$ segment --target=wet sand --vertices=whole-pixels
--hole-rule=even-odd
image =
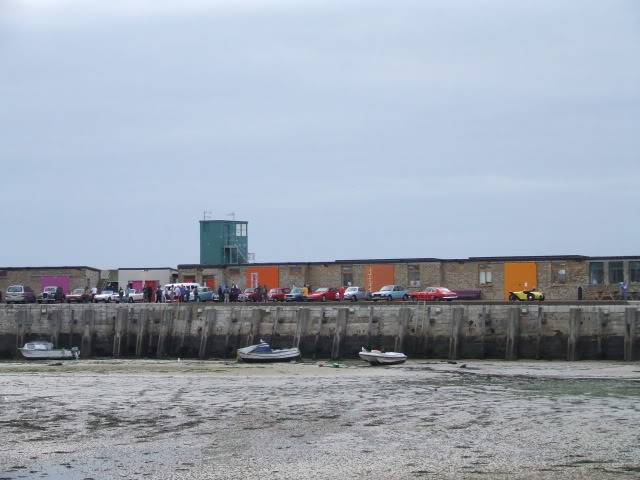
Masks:
[[[383,479],[444,478],[638,478],[640,474],[640,364],[596,362],[519,362],[467,361],[456,364],[434,361],[418,361],[379,369],[355,362],[341,363],[341,369],[321,365],[326,362],[256,365],[212,361],[84,360],[76,362],[0,363],[0,479],[183,479],[300,478],[327,479],[360,478]]]

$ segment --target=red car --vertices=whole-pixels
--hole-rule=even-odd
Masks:
[[[324,287],[322,288],[317,288],[314,292],[307,295],[306,298],[307,301],[324,301],[331,300],[336,301],[340,299],[339,291],[335,288],[328,288]]]
[[[284,301],[285,299],[285,295],[290,292],[290,288],[274,288],[270,289],[267,296],[269,302],[270,301]]]
[[[258,295],[255,288],[246,288],[243,292],[239,294],[238,299],[238,301],[243,302],[257,302],[258,300]]]
[[[456,293],[444,287],[428,287],[421,291],[410,292],[410,296],[413,300],[422,301],[450,301],[455,300],[458,298]]]

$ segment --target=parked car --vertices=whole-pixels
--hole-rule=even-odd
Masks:
[[[268,301],[284,301],[285,299],[285,295],[291,292],[289,288],[273,288],[268,291],[267,297]]]
[[[305,301],[305,298],[303,289],[299,287],[296,287],[291,289],[289,293],[285,294],[285,300],[286,302],[293,301],[299,301],[297,302]]]
[[[140,303],[144,301],[144,294],[142,291],[138,291],[134,289],[129,289],[128,292],[128,296],[126,292],[124,296],[123,297],[123,302],[136,303]]]
[[[119,300],[118,292],[111,290],[104,290],[100,293],[95,295],[93,299],[94,303],[104,302],[107,303],[114,302],[118,302]]]
[[[479,289],[464,289],[462,290],[456,290],[453,292],[457,295],[457,300],[480,300],[482,297],[482,291]]]
[[[65,297],[61,287],[55,286],[46,286],[42,293],[38,294],[37,299],[37,303],[51,303],[60,302],[64,301]]]
[[[409,294],[407,290],[403,287],[399,285],[387,285],[382,287],[379,291],[373,292],[371,297],[374,301],[381,300],[409,300]]]
[[[334,288],[321,287],[306,296],[307,301],[323,301],[331,300],[333,301],[340,300],[340,296],[338,290]]]
[[[198,297],[198,301],[201,302],[218,301],[219,299],[218,295],[211,288],[207,287],[197,287]],[[192,290],[191,295],[191,300],[194,300],[194,294]]]
[[[31,287],[22,285],[11,285],[7,288],[5,296],[5,300],[7,304],[14,303],[36,303],[36,297]]]
[[[428,287],[421,291],[414,291],[409,294],[412,299],[420,301],[450,301],[455,300],[458,298],[455,292],[452,291],[445,287]]]
[[[92,301],[92,296],[89,292],[82,288],[75,288],[71,293],[66,296],[67,303],[84,303]]]
[[[366,300],[370,298],[368,291],[362,287],[354,286],[350,286],[345,290],[344,295],[344,300],[349,300],[353,301]]]
[[[544,293],[534,288],[535,289],[529,290],[509,292],[509,301],[544,301],[545,297]]]
[[[257,302],[258,300],[258,296],[255,288],[245,288],[245,290],[241,293],[240,293],[238,297],[238,301],[245,302]]]

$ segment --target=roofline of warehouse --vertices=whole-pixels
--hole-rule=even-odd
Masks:
[[[118,268],[117,270],[131,271],[135,271],[139,270],[141,271],[160,270],[170,270],[177,271],[177,268],[171,267],[142,267],[138,268],[132,267],[125,267],[123,268]]]
[[[75,269],[77,270],[82,269],[94,271],[101,272],[101,269],[85,266],[31,266],[29,267],[0,267],[0,270],[8,271],[27,270],[68,270]]]
[[[425,257],[373,259],[341,259],[330,261],[296,262],[270,262],[248,263],[222,264],[178,264],[177,269],[184,269],[242,267],[281,266],[336,265],[334,264],[342,265],[349,264],[353,265],[364,264],[391,264],[414,263],[434,263],[441,262],[446,263],[461,262],[526,262],[549,261],[577,261],[600,260],[617,260],[640,259],[640,255],[636,256],[595,256],[593,257],[581,255],[544,255],[540,256],[501,256],[473,257],[454,259],[446,259],[429,257]]]

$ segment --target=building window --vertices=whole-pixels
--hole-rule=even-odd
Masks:
[[[563,284],[567,282],[567,263],[556,263],[552,265],[552,283],[557,284]]]
[[[353,285],[353,270],[352,266],[342,266],[341,269],[342,285],[345,286],[349,286]]]
[[[229,274],[227,275],[231,275],[235,276],[240,275],[240,269],[236,268],[229,268],[227,272]]]
[[[491,285],[492,283],[492,272],[491,267],[490,267],[482,265],[479,268],[479,281],[480,285]]]
[[[409,286],[414,287],[420,287],[420,265],[408,265],[408,280]]]
[[[7,271],[5,270],[0,270],[0,278],[6,278],[7,276]]]
[[[604,283],[604,270],[602,262],[591,262],[589,266],[589,283],[592,285],[600,285]]]
[[[293,266],[289,267],[289,274],[292,275],[301,275],[302,273],[302,267],[300,266]]]
[[[609,284],[616,284],[624,281],[624,270],[622,261],[615,261],[613,262],[609,262]]]
[[[629,264],[629,278],[630,282],[640,282],[640,261],[630,261]]]
[[[247,224],[236,224],[236,237],[246,237],[247,235]]]

